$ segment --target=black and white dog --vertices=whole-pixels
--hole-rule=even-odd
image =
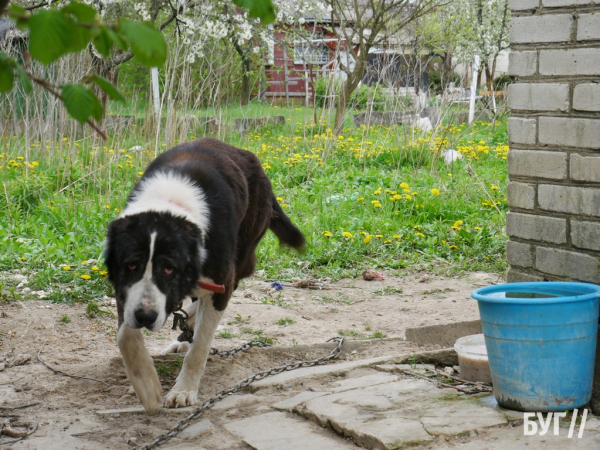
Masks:
[[[271,229],[282,243],[300,250],[305,245],[305,238],[284,213],[274,196],[270,182],[256,155],[213,139],[206,138],[183,144],[164,153],[151,163],[131,193],[122,214],[109,225],[105,255],[110,281],[114,284],[118,314],[118,345],[123,357],[128,377],[139,399],[147,411],[154,412],[159,409],[162,389],[151,357],[144,344],[140,329],[158,330],[174,310],[178,309],[186,296],[197,298],[188,309],[188,323],[194,330],[194,343],[176,342],[167,347],[166,352],[187,351],[181,371],[174,386],[163,402],[166,407],[180,407],[196,404],[200,380],[204,371],[214,333],[225,308],[240,279],[250,276],[254,272],[256,263],[255,250],[267,229]]]

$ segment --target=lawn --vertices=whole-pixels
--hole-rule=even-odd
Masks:
[[[341,136],[335,137],[326,121],[312,123],[311,108],[270,108],[262,114],[287,116],[287,123],[277,128],[267,128],[242,136],[230,132],[226,141],[256,153],[272,181],[275,193],[286,212],[307,236],[308,248],[301,256],[281,248],[270,232],[258,248],[259,269],[267,280],[285,280],[304,274],[337,278],[356,275],[366,268],[379,268],[394,273],[423,269],[451,273],[472,270],[500,272],[506,269],[504,250],[506,238],[504,230],[507,146],[506,123],[476,122],[473,126],[448,124],[432,132],[425,132],[409,127],[346,127]],[[102,261],[103,240],[108,223],[118,215],[131,188],[155,154],[155,145],[145,143],[142,135],[133,133],[127,137],[103,141],[95,139],[77,141],[67,138],[54,141],[26,143],[21,137],[4,137],[0,158],[0,179],[4,188],[0,200],[0,270],[18,269],[34,274],[32,288],[51,290],[50,298],[57,301],[90,299],[111,293]],[[463,158],[450,165],[445,164],[441,152],[449,147],[462,152]],[[235,112],[224,116],[237,117]]]

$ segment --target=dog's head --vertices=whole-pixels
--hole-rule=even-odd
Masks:
[[[130,327],[135,328],[145,327],[152,331],[158,330],[164,323],[168,316],[193,289],[200,277],[201,265],[200,231],[197,226],[182,217],[177,217],[167,212],[146,212],[118,218],[109,225],[105,253],[105,258],[109,279],[114,286],[119,309],[123,314],[122,320]]]

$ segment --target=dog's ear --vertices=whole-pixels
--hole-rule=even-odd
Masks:
[[[108,272],[109,281],[115,284],[118,271],[118,249],[119,245],[117,236],[125,230],[129,222],[126,218],[120,218],[111,222],[108,228],[104,251],[103,255]]]

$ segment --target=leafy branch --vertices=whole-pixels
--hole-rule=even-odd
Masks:
[[[167,59],[167,45],[161,31],[183,12],[183,8],[171,6],[171,14],[157,30],[154,25],[160,8],[158,0],[153,1],[151,22],[135,21],[122,17],[113,25],[103,23],[96,9],[86,4],[74,1],[62,7],[47,8],[60,0],[45,0],[26,8],[14,4],[7,9],[11,0],[0,0],[0,16],[6,12],[9,18],[15,22],[17,28],[28,32],[29,49],[23,52],[24,64],[0,51],[0,95],[9,92],[15,84],[17,78],[26,94],[31,92],[33,83],[37,84],[62,102],[70,116],[82,124],[87,123],[106,140],[106,136],[93,120],[101,121],[105,109],[91,87],[96,86],[113,100],[124,101],[124,95],[107,79],[91,73],[78,82],[55,85],[43,78],[36,76],[30,71],[33,60],[47,66],[65,55],[89,48],[94,59],[104,61],[111,66],[115,66],[134,57],[141,63],[150,67],[161,67]],[[250,17],[259,17],[264,24],[274,21],[275,15],[272,0],[232,0],[236,5],[248,9]]]
[[[68,83],[61,85],[54,85],[45,79],[35,76],[29,69],[33,59],[47,66],[66,54],[81,51],[91,44],[103,58],[109,57],[115,47],[123,51],[131,51],[139,61],[146,65],[159,67],[164,64],[167,54],[167,47],[163,35],[150,24],[122,18],[114,25],[103,24],[95,9],[82,3],[73,2],[61,8],[41,10],[33,13],[18,5],[12,5],[8,10],[8,17],[12,19],[20,30],[28,30],[29,48],[24,53],[24,65],[4,53],[0,53],[0,93],[6,93],[14,87],[15,77],[19,80],[24,91],[28,94],[32,89],[32,81],[62,101],[69,114],[81,124],[87,123],[106,140],[106,136],[92,120],[100,121],[104,114],[104,108],[90,86],[95,85],[112,99],[124,102],[124,97],[109,80],[94,74],[87,75],[78,83]],[[0,8],[7,6],[0,4]]]

